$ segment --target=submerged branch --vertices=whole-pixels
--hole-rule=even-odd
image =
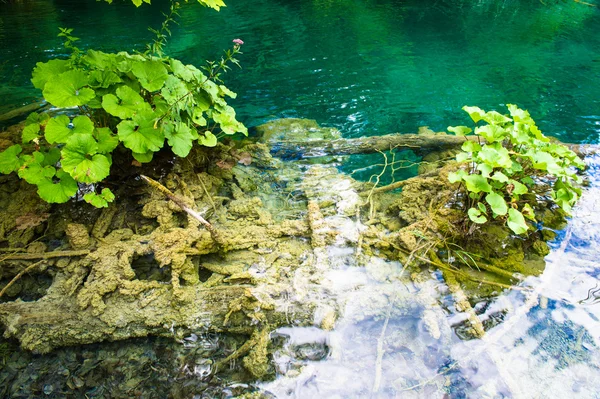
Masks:
[[[389,135],[343,139],[304,141],[291,141],[279,142],[273,145],[271,152],[274,156],[285,158],[306,158],[335,155],[367,154],[395,149],[409,149],[420,155],[436,151],[441,151],[461,147],[465,140],[478,141],[479,136],[460,136],[440,134],[408,134],[394,133]],[[598,145],[562,143],[581,157],[597,153],[600,149]]]

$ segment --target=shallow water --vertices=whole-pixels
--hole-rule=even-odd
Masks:
[[[168,52],[188,62],[200,65],[205,58],[214,58],[237,37],[244,39],[242,69],[227,76],[228,85],[240,95],[233,104],[248,127],[279,117],[304,117],[338,128],[345,137],[416,131],[420,125],[436,130],[467,122],[459,108],[466,104],[501,110],[504,103],[516,103],[529,110],[544,132],[568,142],[600,142],[600,10],[574,1],[472,1],[278,0],[251,1],[229,0],[228,7],[218,14],[189,3],[184,9],[180,26],[174,29]],[[542,276],[528,278],[522,285],[534,289],[534,295],[512,290],[475,306],[489,331],[483,340],[460,340],[463,316],[455,311],[443,280],[434,273],[426,283],[404,286],[396,278],[402,268],[398,263],[358,270],[342,262],[348,255],[343,248],[331,248],[328,256],[341,262],[329,277],[331,294],[345,304],[342,318],[333,332],[285,327],[272,335],[285,342],[274,356],[279,377],[260,386],[280,398],[386,398],[435,397],[600,398],[600,300],[599,229],[600,159],[591,158],[590,163],[591,184],[568,226],[554,243]],[[40,97],[27,80],[35,62],[64,55],[56,34],[59,26],[74,27],[83,48],[96,47],[107,51],[126,50],[150,38],[145,26],[160,23],[156,10],[165,8],[165,1],[135,10],[125,2],[108,5],[91,0],[32,0],[0,5],[0,114]],[[70,363],[80,364],[100,350],[105,358],[117,358],[122,371],[126,356],[135,356],[136,372],[145,369],[152,381],[177,387],[185,393],[204,392],[205,397],[230,397],[241,387],[227,388],[233,379],[209,390],[193,371],[197,347],[190,349],[153,340],[61,350],[55,357],[26,357],[28,363],[8,373],[10,385],[19,383],[35,387],[16,397],[61,397],[62,393],[52,382],[52,375],[66,371]],[[441,338],[432,337],[422,312],[396,315],[394,301],[370,303],[375,318],[364,316],[364,297],[376,290],[401,290],[430,296],[446,313],[429,315],[437,319]],[[85,393],[90,397],[100,397],[123,383],[123,393],[135,376],[129,376]],[[367,167],[372,158],[351,159],[343,170]],[[215,356],[219,350],[216,346],[197,358]],[[34,364],[55,364],[44,368],[45,376]],[[136,355],[125,348],[143,348]],[[171,391],[163,387],[156,398]],[[153,387],[138,381],[148,391]]]

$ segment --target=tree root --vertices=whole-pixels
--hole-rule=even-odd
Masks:
[[[9,288],[20,278],[26,273],[31,270],[43,263],[45,262],[45,260],[41,260],[30,265],[17,274],[0,292],[0,299],[8,289]]]
[[[84,256],[89,254],[91,252],[88,250],[72,250],[68,251],[56,251],[41,253],[23,253],[8,255],[3,257],[0,262],[10,260],[25,260],[46,259],[62,257],[69,257]]]

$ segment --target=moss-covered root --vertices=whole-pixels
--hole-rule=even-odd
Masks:
[[[215,372],[225,369],[231,362],[243,356],[243,365],[254,377],[260,379],[265,377],[268,373],[268,345],[270,342],[270,329],[268,325],[259,330],[255,330],[250,338],[239,348],[226,358],[221,360],[216,363]]]

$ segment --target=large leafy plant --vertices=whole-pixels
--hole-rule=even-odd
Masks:
[[[153,30],[157,37],[144,53],[131,54],[126,52],[112,53],[90,50],[84,53],[74,45],[78,38],[72,36],[72,29],[62,29],[59,35],[65,39],[65,46],[72,53],[69,59],[55,59],[36,65],[32,77],[33,85],[42,91],[44,98],[55,107],[74,110],[51,118],[46,114],[32,114],[27,118],[22,134],[22,143],[13,145],[0,154],[0,173],[17,172],[19,177],[37,186],[39,197],[51,203],[65,203],[83,187],[87,192],[83,199],[95,206],[105,206],[115,198],[107,187],[100,192],[98,186],[110,173],[113,151],[120,146],[128,149],[139,163],[151,162],[154,153],[160,150],[166,143],[177,156],[186,157],[195,143],[209,147],[217,145],[217,135],[247,134],[246,128],[237,120],[235,110],[227,104],[226,97],[235,98],[236,94],[223,85],[219,77],[223,71],[229,69],[228,63],[239,64],[235,58],[243,42],[236,38],[232,49],[226,51],[220,62],[210,62],[204,71],[162,54],[169,30],[168,26],[177,12],[179,3],[172,3],[171,10],[160,30]],[[221,1],[200,1],[209,5],[219,5]]]
[[[457,171],[449,174],[449,182],[463,184],[468,194],[466,206],[469,218],[473,223],[484,224],[490,219],[500,219],[506,222],[508,227],[516,234],[525,234],[529,228],[525,218],[535,221],[534,209],[538,199],[546,198],[554,202],[569,214],[572,206],[582,193],[576,185],[582,182],[576,171],[585,167],[583,161],[572,151],[562,144],[553,142],[541,132],[528,112],[520,109],[516,105],[508,104],[509,115],[503,115],[495,111],[486,112],[477,107],[463,107],[476,125],[474,132],[477,140],[466,140],[456,159],[465,165]],[[461,136],[469,135],[474,130],[466,126],[448,127],[449,131]]]

